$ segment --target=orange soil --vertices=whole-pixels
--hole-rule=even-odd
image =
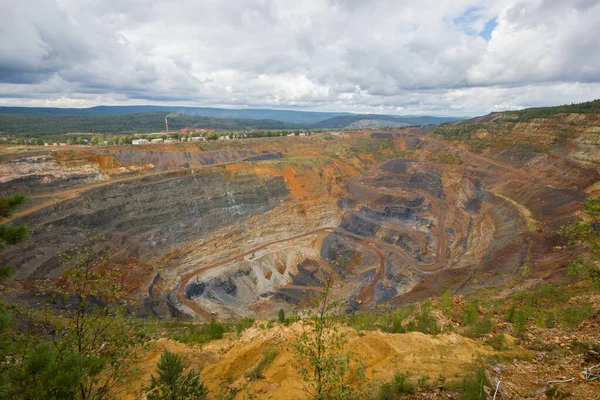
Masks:
[[[201,347],[189,346],[167,339],[161,339],[147,346],[138,367],[140,375],[130,382],[122,398],[129,399],[140,398],[134,394],[140,387],[147,385],[163,350],[167,349],[182,355],[186,369],[201,370],[202,378],[213,394],[236,393],[234,399],[244,399],[248,391],[254,393],[257,399],[276,399],[289,400],[307,397],[301,389],[301,380],[294,366],[295,356],[288,345],[302,332],[302,325],[297,323],[288,327],[278,326],[265,330],[250,328],[239,337],[230,333],[225,339],[209,343]],[[465,374],[468,366],[481,357],[495,354],[494,350],[473,340],[453,334],[430,336],[419,333],[391,334],[376,332],[363,332],[359,335],[353,329],[343,328],[348,336],[348,347],[364,361],[368,381],[390,379],[395,372],[409,372],[411,381],[426,375],[433,377],[444,376],[450,378]],[[274,347],[279,351],[273,362],[264,369],[261,379],[250,381],[243,376],[260,361],[265,351],[268,347]]]

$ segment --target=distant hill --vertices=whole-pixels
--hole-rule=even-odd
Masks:
[[[395,118],[399,121],[406,123],[410,125],[418,125],[422,126],[429,125],[439,125],[443,123],[453,122],[457,122],[465,119],[464,118],[456,117],[447,117],[425,116],[400,116]]]
[[[0,114],[0,133],[20,135],[39,136],[79,132],[94,133],[155,132],[163,131],[165,127],[164,122],[165,116],[169,115],[169,127],[173,130],[178,130],[184,128],[203,128],[229,130],[260,129],[284,129],[292,126],[279,121],[264,119],[228,119],[192,116],[170,113],[171,112],[155,112],[127,114],[91,115],[76,115],[20,114]]]
[[[550,118],[559,114],[600,114],[600,98],[592,101],[555,106],[545,107],[535,107],[518,110],[505,111],[501,112],[495,112],[485,115],[461,121],[462,124],[483,123],[505,119],[526,122],[536,118]]]
[[[257,120],[266,119],[281,121],[286,124],[290,124],[306,128],[319,127],[317,124],[338,117],[347,117],[349,122],[345,126],[362,119],[394,120],[412,125],[418,125],[439,124],[445,122],[457,121],[462,118],[455,118],[420,116],[397,116],[369,114],[365,115],[346,113],[301,111],[261,109],[226,109],[222,108],[163,106],[142,105],[140,106],[100,106],[88,108],[55,108],[33,107],[0,107],[0,114],[37,115],[78,116],[113,115],[132,114],[154,112],[164,112],[203,117],[231,119],[253,119]],[[343,120],[334,120],[323,124],[320,128],[343,128],[339,125]]]
[[[364,121],[373,120],[394,122],[387,125],[389,126],[424,125],[434,124],[438,125],[445,122],[453,122],[460,121],[460,118],[442,117],[429,117],[425,116],[413,117],[403,117],[386,115],[370,114],[347,114],[349,115],[338,116],[310,125],[309,128],[314,129],[319,129],[334,128],[341,129],[349,127],[352,128],[354,124],[360,121]],[[380,121],[380,127],[383,127]]]
[[[370,129],[393,128],[398,128],[410,126],[410,125],[406,123],[393,120],[369,119],[362,119],[353,122],[345,128],[350,129]]]
[[[277,120],[285,123],[298,125],[303,124],[311,124],[336,116],[344,114],[342,113],[336,113],[318,112],[259,109],[225,109],[219,108],[163,106],[141,105],[143,106],[100,106],[88,108],[56,108],[34,107],[0,107],[0,114],[54,115],[71,116],[110,115],[135,114],[137,113],[160,112],[176,113],[186,115],[216,118],[233,119],[268,119]]]
[[[553,116],[557,114],[570,113],[585,114],[600,113],[600,99],[592,101],[567,105],[563,105],[551,107],[543,107],[529,108],[512,112],[518,114],[521,120],[529,120],[535,118],[545,118]]]

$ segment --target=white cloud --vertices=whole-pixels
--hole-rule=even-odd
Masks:
[[[600,28],[598,24],[600,20],[600,1],[569,1],[540,0],[521,2],[507,6],[501,13],[497,20],[498,24],[480,63],[473,65],[468,74],[469,80],[473,85],[520,84],[538,82],[600,82]]]
[[[471,115],[505,108],[584,101],[599,97],[600,71],[600,0],[533,0],[529,1],[491,0],[382,0],[369,2],[354,0],[320,0],[293,2],[282,0],[181,0],[165,1],[117,0],[7,0],[0,15],[0,104],[83,106],[99,104],[167,103],[193,105],[274,107],[377,112]],[[498,21],[489,41],[478,36],[487,22],[495,17]]]

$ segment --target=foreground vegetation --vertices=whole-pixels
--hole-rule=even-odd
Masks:
[[[305,317],[300,324],[303,332],[288,347],[298,361],[294,366],[302,380],[307,398],[332,399],[372,398],[381,399],[409,398],[417,391],[429,391],[441,386],[461,399],[484,399],[483,388],[492,386],[484,376],[485,360],[474,360],[472,367],[460,376],[421,376],[400,369],[391,381],[369,382],[364,377],[365,369],[360,357],[348,345],[348,328],[361,332],[378,330],[392,333],[421,332],[430,335],[459,333],[485,342],[511,360],[518,355],[512,350],[515,337],[521,338],[523,347],[537,351],[563,353],[563,347],[548,341],[539,332],[572,332],[579,324],[593,315],[591,305],[583,299],[595,289],[586,285],[576,285],[567,288],[544,284],[533,290],[524,290],[507,299],[487,300],[489,293],[476,294],[467,298],[451,296],[448,292],[438,298],[393,310],[345,315],[334,312],[328,315],[325,310],[334,311],[334,303],[316,299],[316,312]],[[8,351],[3,354],[5,360],[13,360],[10,364],[3,364],[4,398],[70,398],[74,399],[109,398],[138,374],[136,366],[144,352],[144,345],[163,336],[191,346],[201,346],[216,340],[232,340],[243,334],[246,329],[270,330],[299,322],[299,318],[292,316],[269,321],[235,320],[202,324],[182,321],[134,321],[100,317],[98,309],[88,316],[80,315],[85,322],[78,324],[76,314],[66,318],[58,318],[53,311],[47,309],[42,313],[10,308],[12,325],[3,331],[3,343],[9,344]],[[185,371],[178,355],[165,353],[157,366],[157,373],[144,389],[149,399],[185,399],[200,398],[225,399],[237,392],[207,392],[202,376],[196,371]],[[264,372],[279,354],[277,347],[268,347],[256,364],[245,373],[248,384],[264,379]],[[600,344],[591,337],[587,343],[574,338],[568,343],[572,351],[585,353],[590,348],[600,350]],[[94,334],[93,326],[107,330],[102,335],[105,348],[92,346]],[[18,337],[15,332],[25,333],[22,328],[31,333]],[[533,357],[520,350],[521,357]],[[530,331],[541,337],[530,338]]]

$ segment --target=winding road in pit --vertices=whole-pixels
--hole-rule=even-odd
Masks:
[[[294,236],[269,242],[257,247],[206,267],[199,268],[184,275],[177,289],[177,297],[179,301],[206,320],[215,319],[215,315],[205,309],[193,300],[186,297],[185,289],[192,279],[200,274],[236,261],[242,261],[245,257],[277,244],[322,233],[335,233],[352,242],[365,247],[377,254],[380,262],[375,275],[371,281],[359,291],[358,299],[362,308],[372,304],[375,298],[374,293],[375,286],[384,278],[387,259],[386,254],[379,247],[390,250],[401,256],[414,270],[424,275],[430,275],[442,269],[447,261],[447,242],[445,232],[445,208],[427,193],[421,193],[428,197],[440,212],[439,216],[438,231],[439,238],[435,261],[430,264],[419,264],[412,259],[398,247],[360,236],[342,229],[333,227],[325,227]],[[308,290],[318,289],[307,286],[302,288]]]
[[[390,250],[401,256],[412,269],[424,275],[432,275],[443,269],[447,263],[447,253],[448,247],[445,226],[446,211],[445,206],[441,201],[425,191],[414,189],[410,191],[419,194],[427,198],[433,206],[433,213],[438,216],[437,233],[438,242],[435,260],[432,264],[420,264],[414,261],[398,247],[360,236],[339,228],[329,227],[319,229],[295,236],[270,242],[253,249],[212,265],[192,271],[184,276],[177,290],[177,296],[180,302],[207,320],[215,316],[187,297],[184,292],[187,285],[195,276],[212,269],[240,260],[244,257],[266,248],[272,245],[321,233],[326,232],[339,234],[348,239],[373,251],[380,258],[380,265],[373,279],[364,287],[360,290],[358,299],[364,307],[374,302],[374,287],[385,277],[385,266],[387,258],[385,254],[380,248]],[[539,183],[540,179],[524,171],[503,164],[483,156],[471,153],[435,139],[426,138],[435,143],[451,149],[461,154],[492,165],[512,174],[518,179]],[[387,188],[376,188],[365,183],[364,179],[368,177],[376,177],[380,164],[370,168],[368,172],[359,180],[360,184],[367,186],[369,190],[383,194],[398,195],[394,190]],[[405,195],[407,190],[399,190]],[[312,287],[306,287],[308,291]],[[391,299],[386,302],[395,300]]]
[[[366,286],[361,289],[358,297],[364,305],[371,304],[374,299],[373,291],[377,283],[381,281],[385,275],[386,254],[379,247],[393,251],[398,254],[407,262],[409,267],[422,274],[428,275],[442,268],[446,262],[446,243],[441,222],[440,229],[442,239],[438,248],[435,262],[431,264],[418,264],[400,249],[395,246],[357,235],[339,228],[329,227],[319,229],[296,236],[270,242],[221,262],[194,271],[185,275],[178,290],[179,301],[192,309],[204,318],[210,319],[212,314],[205,310],[196,303],[186,298],[184,294],[185,287],[193,277],[208,270],[216,268],[239,259],[273,245],[300,238],[325,232],[336,233],[357,244],[372,250],[380,258],[380,264],[374,277]],[[170,176],[180,173],[188,173],[190,169],[178,169],[176,170],[147,173],[114,179],[110,179],[66,190],[35,196],[31,198],[47,198],[48,200],[22,210],[4,221],[9,222],[42,209],[76,198],[89,191],[103,186],[137,180],[159,175]],[[443,212],[443,209],[428,193],[422,193],[429,199]],[[387,194],[393,194],[393,190],[369,188]],[[439,221],[444,221],[444,216],[442,212]],[[318,288],[305,287],[308,289],[318,291]]]
[[[445,232],[445,205],[428,193],[412,189],[413,193],[419,192],[427,198],[433,206],[433,213],[438,216],[437,236],[438,240],[434,263],[422,264],[416,262],[400,248],[375,240],[357,235],[339,228],[331,227],[325,227],[295,236],[269,242],[253,249],[212,265],[194,270],[183,277],[177,289],[177,296],[179,301],[204,318],[209,320],[213,315],[196,303],[185,296],[185,288],[194,277],[204,272],[241,259],[244,257],[273,245],[325,232],[338,234],[349,240],[370,250],[378,255],[380,262],[375,275],[368,285],[361,288],[358,298],[364,307],[374,302],[374,287],[385,277],[386,254],[382,249],[392,251],[402,257],[406,262],[408,267],[425,276],[437,273],[447,265],[447,240]],[[125,181],[141,179],[153,175],[169,175],[190,170],[182,169],[126,177],[118,179],[113,179],[55,193],[38,196],[50,199],[16,214],[6,222],[36,211],[79,196],[92,189],[102,186]],[[487,163],[498,167],[519,179],[539,183],[540,179],[526,172],[490,159],[486,157],[457,148],[442,141],[430,138],[424,139],[457,152],[462,155],[473,158],[480,162]],[[377,188],[362,182],[368,175],[378,172],[380,164],[372,167],[361,179],[361,184],[368,186],[369,190],[385,194],[399,194],[389,188]],[[399,189],[405,196],[407,191]]]

